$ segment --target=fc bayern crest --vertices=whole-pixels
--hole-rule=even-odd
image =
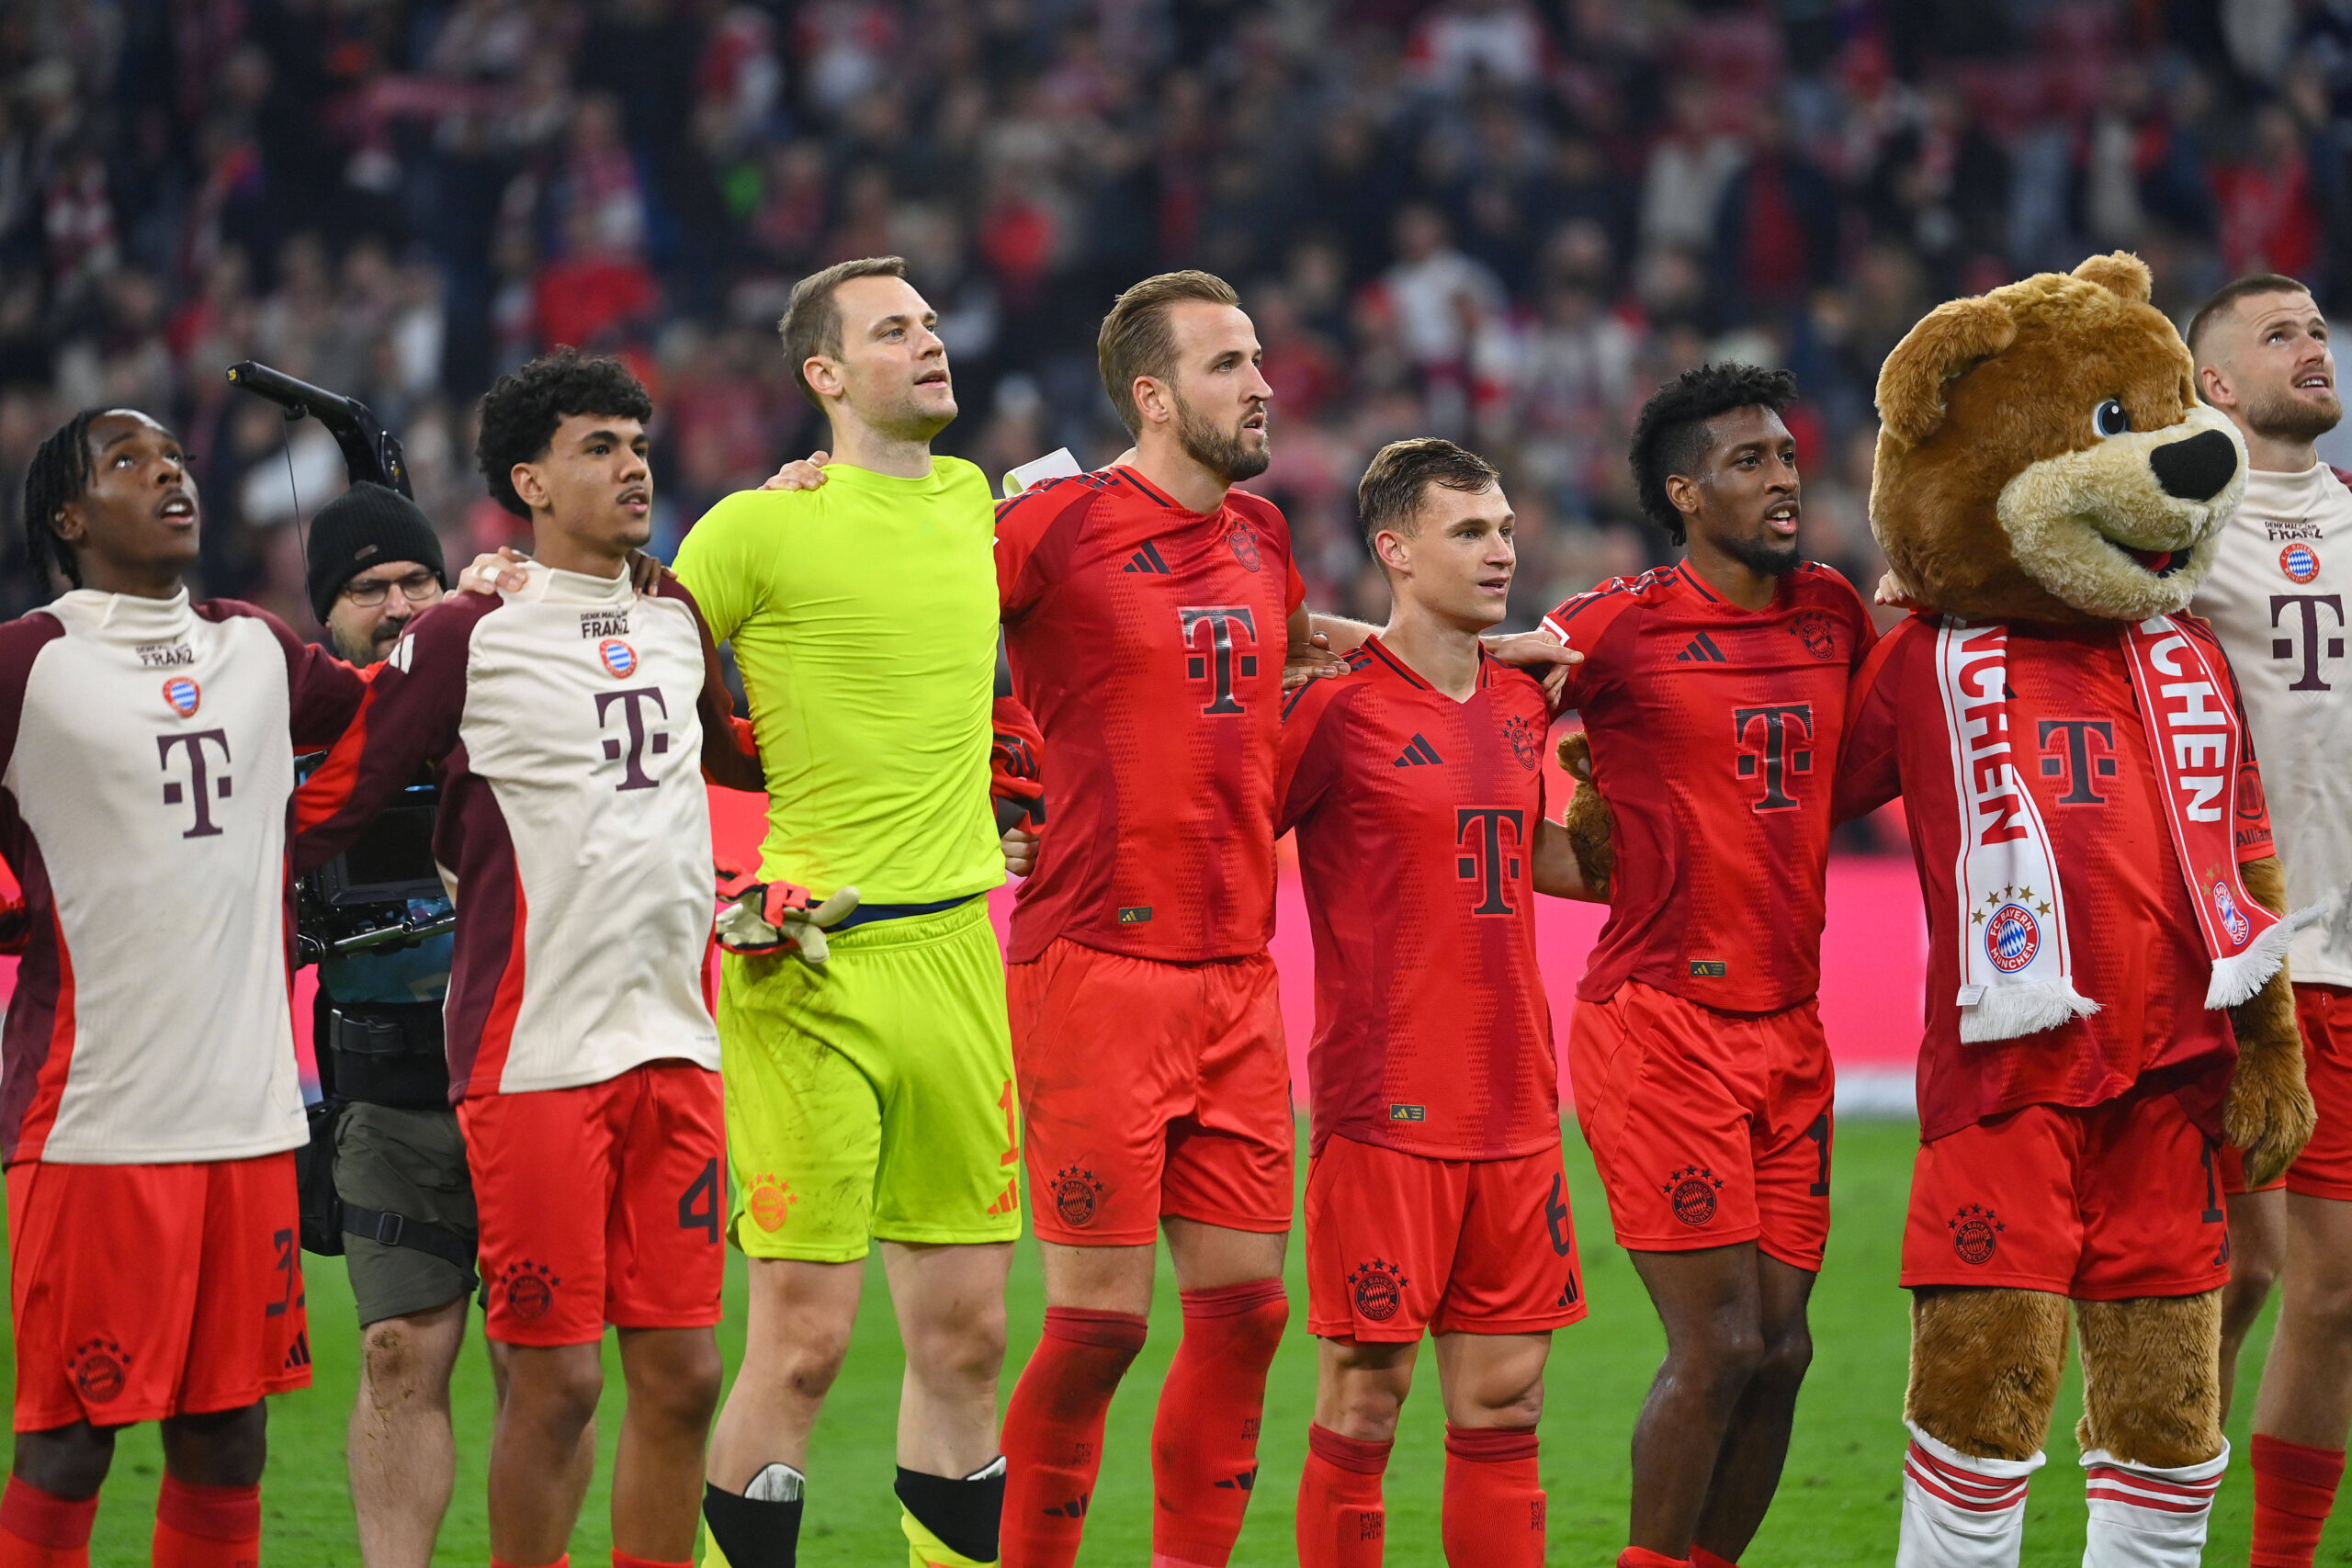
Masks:
[[[2001,906],[1985,923],[1984,940],[1986,954],[1996,968],[2004,974],[2016,974],[2030,965],[2038,954],[2042,939],[2034,914],[2021,905],[2011,901]]]
[[[605,669],[616,678],[627,678],[638,671],[638,657],[630,644],[618,638],[605,638],[598,644],[598,655]]]
[[[1830,660],[1837,655],[1835,629],[1828,617],[1816,612],[1808,611],[1797,615],[1787,628],[1790,635],[1797,637],[1810,654],[1819,660]]]
[[[1260,571],[1261,562],[1259,546],[1254,530],[1248,524],[1237,522],[1227,533],[1227,540],[1236,558],[1244,569],[1253,573]]]
[[[2308,583],[2317,576],[2321,569],[2321,561],[2315,550],[2305,543],[2297,542],[2288,545],[2280,553],[2279,563],[2282,572],[2297,584]]]
[[[1090,1170],[1072,1165],[1057,1172],[1051,1187],[1057,1213],[1064,1224],[1080,1229],[1089,1225],[1097,1215],[1099,1200],[1104,1190],[1104,1184]]]
[[[1661,1188],[1669,1198],[1676,1218],[1687,1226],[1697,1228],[1705,1226],[1715,1217],[1718,1207],[1717,1192],[1724,1184],[1709,1168],[1692,1165],[1673,1172]]]
[[[2211,889],[2211,900],[2217,915],[2231,937],[2233,945],[2244,945],[2250,932],[2250,922],[2235,900],[2225,883],[2216,880]]]
[[[1946,1224],[1952,1234],[1955,1254],[1964,1262],[1973,1266],[1983,1266],[1994,1257],[1997,1245],[1997,1235],[2007,1228],[1994,1211],[1978,1203],[1962,1206],[1954,1218]]]
[[[1503,735],[1522,768],[1532,771],[1538,765],[1540,759],[1540,737],[1532,724],[1523,716],[1512,715],[1501,726]]]
[[[164,682],[162,692],[168,705],[182,718],[190,717],[197,713],[201,702],[200,687],[194,679],[184,676],[175,676]]]
[[[1376,1258],[1361,1266],[1349,1276],[1357,1313],[1365,1319],[1376,1323],[1385,1322],[1394,1316],[1401,1305],[1402,1289],[1409,1283],[1397,1265]]]

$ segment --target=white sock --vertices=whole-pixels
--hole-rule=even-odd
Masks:
[[[2085,1453],[2080,1461],[2086,1472],[2088,1523],[2084,1568],[2192,1568],[2200,1562],[2211,1504],[2228,1465],[2229,1449],[2226,1440],[2219,1456],[2200,1463],[2168,1469],[2126,1464],[2103,1449]]]
[[[2041,1451],[2022,1461],[1964,1455],[1911,1425],[1912,1442],[1905,1455],[1901,1530],[1895,1568],[2015,1568],[2019,1560],[2029,1477],[2046,1461]]]

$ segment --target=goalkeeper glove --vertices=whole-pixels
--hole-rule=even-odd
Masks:
[[[811,965],[824,964],[830,955],[825,931],[838,923],[856,908],[859,896],[855,887],[841,887],[820,904],[812,905],[809,891],[789,884],[746,882],[738,874],[722,874],[718,887],[722,904],[716,921],[716,936],[721,947],[737,953],[754,954],[791,952]]]
[[[1001,833],[1027,819],[1035,827],[1042,827],[1046,818],[1042,770],[1043,737],[1024,707],[1012,698],[1001,696],[993,702],[990,757],[990,791]]]

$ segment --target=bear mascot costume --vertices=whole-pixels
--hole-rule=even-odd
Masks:
[[[1879,641],[1853,680],[1837,791],[1840,817],[1856,816],[1902,795],[1928,921],[1926,1023],[1917,1078],[1921,1135],[1904,1244],[1902,1283],[1915,1293],[1899,1568],[2013,1568],[2021,1551],[2028,1479],[2041,1464],[2075,1312],[2086,1407],[2076,1428],[2090,1513],[2085,1568],[2195,1564],[2227,1456],[2219,1407],[2220,1290],[2229,1272],[2218,1143],[2235,1145],[2255,1185],[2283,1169],[2311,1134],[2312,1116],[2284,957],[2291,932],[2317,911],[2290,917],[2234,679],[2211,630],[2185,613],[2245,484],[2244,443],[2225,418],[2196,402],[2190,354],[2151,299],[2147,266],[2121,253],[1940,306],[1915,326],[1883,366],[1871,524],[1892,569],[1880,597],[1914,612]],[[1586,781],[1566,814],[1572,840],[1597,890],[1614,865],[1607,806]],[[1581,736],[1569,737],[1562,761],[1589,780]]]

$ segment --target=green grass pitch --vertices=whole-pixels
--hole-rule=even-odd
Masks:
[[[1856,1121],[1839,1129],[1832,1247],[1813,1309],[1816,1350],[1779,1502],[1745,1562],[1751,1568],[1889,1563],[1895,1543],[1906,1337],[1905,1298],[1894,1282],[1914,1129],[1909,1123]],[[1555,1338],[1543,1435],[1554,1563],[1606,1568],[1624,1540],[1630,1426],[1663,1344],[1627,1258],[1610,1241],[1604,1204],[1588,1156],[1571,1128],[1567,1155],[1592,1315]],[[264,1562],[274,1568],[357,1563],[344,1472],[343,1431],[356,1379],[356,1333],[340,1259],[307,1259],[315,1387],[274,1401]],[[878,1267],[871,1276],[855,1346],[816,1437],[802,1562],[809,1568],[894,1568],[907,1561],[888,1486],[900,1359]],[[1178,1337],[1174,1287],[1163,1265],[1153,1335],[1112,1412],[1107,1454],[1080,1563],[1127,1568],[1148,1558],[1150,1505],[1148,1445],[1155,1393]],[[1252,1567],[1293,1562],[1291,1516],[1313,1394],[1314,1347],[1302,1329],[1306,1292],[1292,1246],[1293,1327],[1270,1381],[1260,1485],[1233,1562]],[[1437,1564],[1442,1447],[1433,1363],[1423,1358],[1424,1384],[1408,1408],[1387,1482],[1390,1565]],[[478,1337],[461,1363],[457,1398],[461,1470],[438,1561],[478,1565],[488,1561],[482,1486],[492,1396]],[[2054,1421],[2048,1465],[2033,1483],[2024,1562],[2043,1568],[2080,1562],[2084,1495],[2070,1431],[2080,1396],[2071,1377]],[[110,1567],[145,1563],[160,1450],[152,1426],[125,1436],[98,1518],[93,1561]],[[2242,1461],[2232,1469],[2214,1512],[2209,1564],[2245,1563],[2251,1483]],[[1035,1253],[1025,1243],[1014,1268],[1007,1389],[1043,1318]],[[595,1568],[607,1562],[606,1486],[617,1408],[608,1404],[598,1480],[574,1540],[574,1562]],[[2230,1426],[2241,1450],[2267,1323],[2247,1348],[2248,1389]],[[2340,1510],[2320,1554],[2323,1563],[2352,1562],[2352,1525]],[[731,1366],[741,1345],[741,1265],[730,1277],[725,1345]],[[608,1340],[608,1400],[619,1397]]]

